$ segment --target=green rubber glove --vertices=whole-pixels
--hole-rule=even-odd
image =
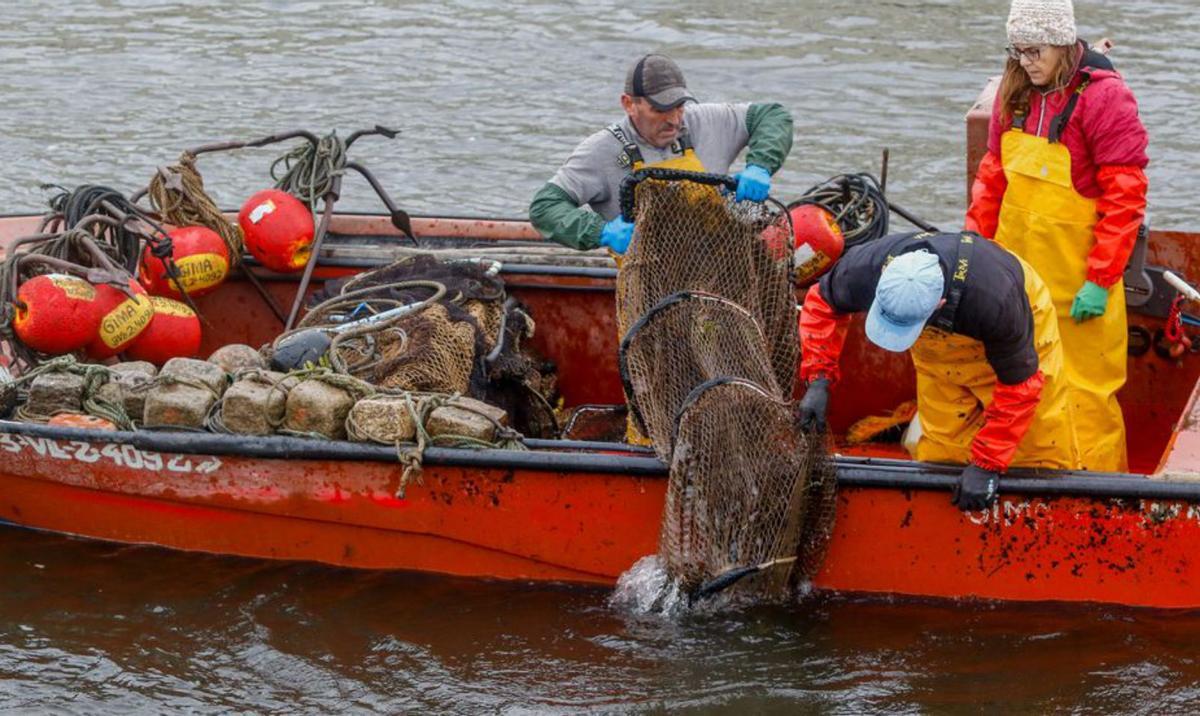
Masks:
[[[1090,281],[1086,281],[1076,294],[1069,313],[1079,323],[1103,315],[1105,311],[1109,293],[1108,289],[1102,287]]]

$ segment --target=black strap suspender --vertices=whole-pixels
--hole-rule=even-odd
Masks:
[[[1051,121],[1048,136],[1049,143],[1053,144],[1059,142],[1068,122],[1076,107],[1079,98],[1090,83],[1091,77],[1089,73],[1082,71],[1083,78],[1072,94],[1064,110]]]
[[[636,143],[631,140],[617,123],[608,126],[607,129],[622,145],[622,153],[621,162],[623,166],[630,167],[644,162],[643,157]]]
[[[639,147],[629,137],[618,123],[613,123],[606,128],[622,145],[622,165],[632,167],[636,164],[644,163],[644,159]],[[689,135],[686,130],[681,132],[677,140],[679,154],[682,154],[694,148]]]
[[[936,313],[931,322],[934,327],[947,332],[953,332],[957,313],[962,297],[970,267],[970,263],[976,238],[973,234],[964,232],[960,237],[957,247],[955,262],[951,268],[950,285],[945,305]]]
[[[1059,142],[1066,127],[1077,105],[1079,98],[1091,82],[1091,74],[1085,70],[1081,70],[1082,79],[1073,92],[1064,110],[1053,118],[1050,123],[1048,135],[1048,142],[1052,144]],[[1014,114],[1012,122],[1012,129],[1024,131],[1027,118],[1025,114]]]

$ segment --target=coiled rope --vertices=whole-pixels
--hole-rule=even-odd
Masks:
[[[335,178],[344,174],[347,160],[345,141],[337,136],[336,130],[320,139],[316,146],[306,141],[275,160],[270,167],[270,175],[276,182],[275,186],[305,202],[315,214],[316,201],[328,195],[333,187]]]
[[[818,205],[831,213],[841,229],[846,247],[883,237],[888,233],[889,215],[889,206],[878,180],[870,173],[836,175],[808,189],[801,197],[787,206],[788,210],[801,205]]]
[[[58,188],[60,192],[49,199],[50,210],[56,214],[51,223],[61,221],[61,230],[73,230],[90,217],[99,216],[110,218],[111,222],[98,222],[88,228],[88,233],[105,252],[132,275],[136,274],[141,255],[141,241],[145,241],[156,255],[167,262],[168,277],[177,278],[180,274],[171,259],[172,251],[170,240],[164,228],[157,221],[115,189],[99,185],[82,185],[71,191],[58,185],[47,184],[42,189]],[[70,256],[62,256],[39,249],[39,252],[70,260]]]
[[[184,151],[176,164],[158,169],[149,184],[148,193],[151,203],[166,222],[177,226],[200,225],[215,231],[225,241],[230,257],[231,266],[236,266],[240,263],[243,251],[244,241],[240,228],[226,219],[214,201],[204,189],[203,179],[196,166],[196,156]]]
[[[407,341],[407,335],[396,324],[441,300],[448,293],[444,283],[425,280],[412,280],[388,283],[347,292],[326,300],[311,309],[294,329],[280,334],[271,344],[272,353],[288,338],[302,331],[337,328],[341,324],[332,322],[330,317],[340,312],[353,312],[362,306],[366,306],[367,315],[374,315],[390,309],[407,306],[411,309],[393,317],[335,333],[327,353],[331,367],[338,373],[348,375],[368,370],[377,362],[367,351],[346,345],[353,340],[378,335],[390,330],[399,331],[401,341]],[[430,289],[431,295],[417,302],[407,304],[396,299],[387,297],[388,293],[413,288]],[[352,350],[360,359],[348,363],[341,352],[347,349]]]

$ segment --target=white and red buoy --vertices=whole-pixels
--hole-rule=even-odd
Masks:
[[[842,255],[845,244],[842,230],[836,222],[832,213],[820,206],[813,204],[800,204],[789,210],[794,234],[794,270],[793,277],[796,284],[804,285],[815,280],[825,273]]]
[[[308,206],[286,192],[274,188],[257,192],[246,201],[239,212],[238,221],[243,232],[246,248],[262,265],[277,272],[290,273],[302,270],[308,262],[315,230],[312,214]]]

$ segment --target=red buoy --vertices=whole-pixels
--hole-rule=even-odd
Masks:
[[[773,223],[764,228],[760,234],[760,238],[769,258],[777,262],[786,259],[791,252],[791,244],[786,227],[778,223]]]
[[[64,274],[48,274],[35,277],[24,282],[18,287],[16,312],[12,322],[16,337],[33,350],[53,355],[65,354],[82,348],[88,344],[96,334],[99,323],[96,288],[83,279]]]
[[[267,189],[255,193],[242,207],[237,218],[244,235],[246,248],[264,266],[275,271],[287,273],[301,271],[307,263],[315,230],[312,214],[306,205],[288,193],[275,189]]]
[[[225,280],[229,271],[229,252],[224,240],[213,230],[203,226],[185,226],[176,228],[168,232],[173,250],[173,259],[180,272],[179,280],[190,297],[196,297],[209,293]],[[178,298],[183,297],[174,282],[168,278],[164,261],[154,256],[148,245],[142,253],[139,280],[150,294]]]
[[[115,355],[126,349],[149,324],[153,314],[153,307],[145,290],[135,279],[129,278],[128,287],[135,298],[130,298],[124,293],[106,284],[96,285],[98,312],[100,316],[98,329],[86,349],[87,355],[94,359],[104,359]]]
[[[844,240],[842,232],[831,213],[822,207],[811,204],[802,204],[790,209],[795,240],[794,261],[794,281],[800,285],[810,283],[825,273],[842,254],[844,249]]]
[[[160,366],[175,357],[195,357],[199,350],[201,339],[201,326],[197,315],[185,304],[165,297],[150,296],[154,315],[149,325],[124,351],[128,359],[150,362]]]

